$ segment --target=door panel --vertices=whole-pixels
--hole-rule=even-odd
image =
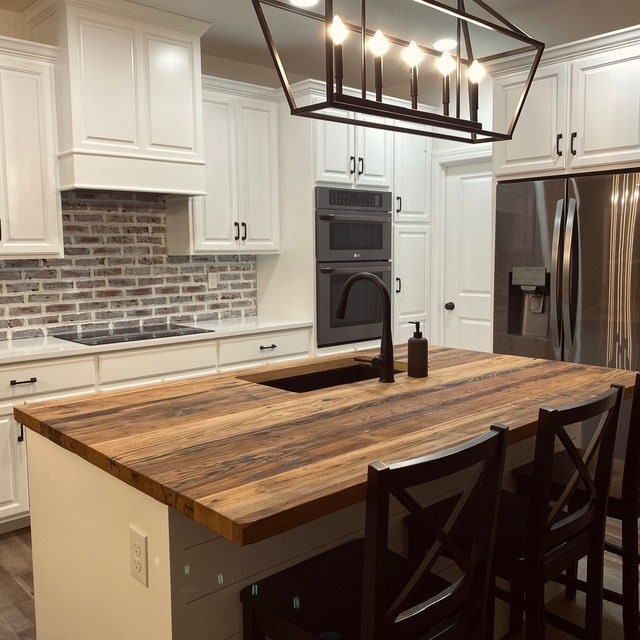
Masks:
[[[446,303],[449,309],[444,310],[443,333],[444,345],[486,351],[491,351],[491,256],[492,237],[491,214],[491,189],[492,181],[489,161],[450,167],[447,174],[445,236],[445,281],[443,307]]]

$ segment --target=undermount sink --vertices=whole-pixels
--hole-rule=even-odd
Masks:
[[[240,377],[244,380],[298,393],[302,393],[376,378],[380,377],[380,370],[368,364],[354,364],[335,368],[266,380],[250,375]]]

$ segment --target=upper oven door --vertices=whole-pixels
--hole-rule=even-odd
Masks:
[[[316,259],[320,262],[364,261],[391,260],[391,212],[352,211],[346,210],[316,210]]]

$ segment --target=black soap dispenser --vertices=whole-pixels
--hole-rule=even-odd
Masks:
[[[408,339],[408,376],[413,377],[427,377],[428,373],[428,341],[422,335],[419,322],[411,322],[417,326],[412,337]]]

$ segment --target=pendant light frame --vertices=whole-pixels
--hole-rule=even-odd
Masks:
[[[405,107],[378,99],[368,86],[366,65],[367,41],[375,32],[366,27],[366,0],[360,0],[361,26],[344,23],[349,31],[358,33],[360,38],[360,59],[361,89],[356,92],[343,91],[341,78],[336,91],[336,48],[328,34],[328,28],[334,17],[333,0],[325,0],[325,14],[294,6],[283,0],[251,0],[292,115],[420,135],[475,144],[511,139],[532,83],[544,49],[543,43],[530,37],[481,0],[466,0],[479,6],[497,21],[490,21],[467,12],[465,8],[465,0],[457,0],[457,8],[453,8],[437,0],[409,0],[448,14],[456,19],[457,35],[457,46],[454,57],[456,62],[454,94],[456,98],[455,115],[445,115],[413,107]],[[471,116],[467,119],[461,116],[461,91],[462,67],[468,68],[474,59],[469,29],[469,23],[481,26],[518,41],[523,45],[477,60],[485,66],[508,57],[520,58],[533,53],[527,78],[508,128],[503,133],[485,127]],[[324,101],[307,105],[298,105],[263,9],[264,5],[325,23],[325,79],[326,93]],[[475,99],[476,112],[478,86],[467,82],[471,102]],[[420,49],[427,54],[439,57],[442,52],[419,43]],[[385,34],[390,42],[402,46],[410,45],[406,41]],[[379,117],[376,119],[355,119],[352,113]],[[464,37],[467,58],[462,57],[461,41]],[[412,82],[417,80],[417,66],[411,70]]]

